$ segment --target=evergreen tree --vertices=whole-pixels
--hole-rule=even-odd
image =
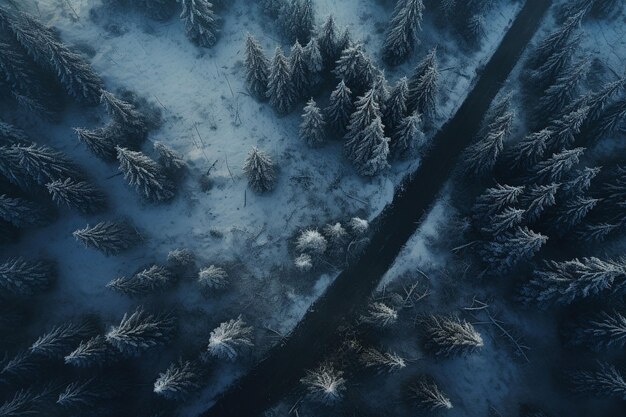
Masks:
[[[118,129],[114,128],[113,124],[110,124],[105,127],[92,130],[76,128],[74,130],[80,141],[84,143],[91,152],[98,157],[104,160],[111,161],[116,159],[116,152],[115,148],[117,144],[115,139]]]
[[[408,112],[414,112],[416,111],[428,119],[432,119],[436,114],[436,102],[439,85],[439,79],[440,75],[438,69],[436,60],[432,60],[433,64],[425,70],[423,74],[415,84],[410,80],[409,87],[409,93],[407,101],[407,108]]]
[[[589,138],[592,141],[607,137],[615,133],[620,130],[626,130],[626,99],[623,99],[612,104],[607,107],[598,121],[594,125]]]
[[[270,103],[277,113],[282,114],[288,114],[292,109],[296,100],[296,92],[292,83],[292,75],[290,66],[280,47],[277,47],[275,53],[270,72],[268,82],[267,96],[269,97]]]
[[[486,189],[477,199],[473,207],[473,212],[476,217],[483,218],[488,218],[503,210],[506,206],[511,206],[517,203],[519,197],[521,196],[525,189],[523,186],[513,186],[497,184],[495,187]]]
[[[5,145],[9,146],[15,144],[25,144],[29,142],[29,138],[25,132],[13,125],[4,122],[0,120],[0,145],[5,146]]]
[[[543,130],[529,134],[519,142],[513,146],[508,154],[508,158],[513,168],[518,168],[525,169],[537,164],[538,162],[542,160],[546,152],[547,144],[551,139],[553,132],[548,129],[543,129]]]
[[[162,168],[153,160],[141,152],[132,151],[125,148],[116,147],[118,160],[120,164],[119,169],[124,173],[124,177],[128,182],[132,186],[146,199],[154,201],[165,201],[174,198],[174,186],[171,181],[167,178]]]
[[[87,409],[91,410],[98,409],[99,402],[112,399],[116,393],[114,388],[106,384],[102,383],[99,379],[92,377],[92,378],[75,381],[68,384],[62,392],[58,396],[56,403],[59,406],[68,409]]]
[[[560,118],[552,122],[548,127],[551,133],[546,142],[546,147],[549,152],[559,152],[566,148],[570,147],[574,144],[576,135],[580,133],[581,128],[588,113],[589,108],[585,106],[580,108],[577,110],[564,115]]]
[[[59,180],[48,183],[46,187],[50,193],[54,202],[60,206],[63,205],[76,209],[83,213],[95,213],[103,210],[106,206],[106,198],[102,192],[92,185],[84,181],[77,181],[67,177],[64,181]]]
[[[566,22],[543,39],[535,49],[530,58],[530,67],[534,69],[538,68],[543,63],[560,51],[568,47],[572,44],[571,40],[577,32],[579,32],[581,22],[583,17],[583,13],[579,13],[570,17]]]
[[[304,59],[309,76],[309,86],[315,86],[319,85],[321,78],[321,74],[324,68],[323,58],[322,57],[317,40],[313,37],[307,44],[303,50],[304,54]]]
[[[94,105],[98,103],[102,86],[102,81],[83,57],[69,49],[59,41],[53,31],[43,25],[27,14],[20,12],[11,12],[5,7],[0,9],[0,25],[7,29],[24,48],[36,63],[55,72],[60,82],[65,88],[69,95],[86,104]]]
[[[337,29],[332,15],[329,15],[325,22],[322,26],[316,38],[319,46],[319,50],[323,59],[324,65],[326,69],[330,69],[334,64],[338,57],[340,52],[338,48]]]
[[[324,143],[326,139],[325,130],[325,124],[321,111],[312,98],[304,108],[304,112],[302,116],[302,122],[300,126],[300,137],[311,147],[317,147]]]
[[[382,119],[386,129],[386,132],[392,136],[396,132],[407,115],[408,80],[406,77],[402,77],[396,84],[390,93],[388,98],[385,103]],[[415,116],[420,116],[416,115],[411,115],[408,117]]]
[[[422,143],[424,139],[424,135],[421,129],[422,120],[419,114],[415,113],[407,117],[402,120],[399,127],[396,132],[392,137],[391,146],[393,152],[399,155],[406,155],[416,148],[418,144]]]
[[[591,198],[579,195],[571,199],[559,207],[556,214],[555,222],[553,225],[554,229],[562,233],[579,224],[597,204],[600,200],[593,198]]]
[[[422,81],[427,72],[434,68],[437,68],[437,48],[435,47],[429,51],[429,52],[416,67],[408,81],[407,112],[412,114],[417,108],[421,92],[423,83]]]
[[[508,93],[500,96],[492,102],[482,119],[480,129],[477,135],[479,137],[486,136],[489,132],[507,120],[506,116],[513,113],[511,109],[512,107],[511,103],[513,96],[513,92],[508,92]]]
[[[32,180],[41,185],[60,179],[71,178],[81,178],[81,174],[75,166],[60,153],[48,147],[33,144],[28,146],[24,145],[13,145],[13,149],[19,159],[20,169],[28,173]]]
[[[525,210],[508,207],[491,217],[482,231],[494,236],[498,236],[518,226],[523,222]]]
[[[21,164],[18,149],[13,146],[2,146],[0,149],[0,174],[12,183],[24,190],[28,190],[32,186],[33,182],[31,177]]]
[[[626,346],[626,316],[618,311],[614,310],[610,312],[603,311],[586,320],[578,326],[574,330],[570,337],[570,343],[573,345],[585,345],[597,351],[613,348],[622,349]]]
[[[541,248],[546,242],[548,238],[525,227],[519,227],[511,231],[508,231],[497,236],[492,240],[484,244],[480,251],[482,257],[484,261],[491,265],[494,270],[498,269],[502,272],[506,272],[513,269],[522,262],[530,260]]]
[[[64,363],[79,368],[86,368],[102,366],[113,361],[118,357],[112,346],[108,344],[104,336],[98,335],[89,339],[81,341],[79,345],[71,352],[64,357]]]
[[[468,147],[466,153],[465,162],[467,171],[477,175],[484,175],[492,171],[504,147],[504,142],[508,137],[511,131],[514,117],[513,113],[509,112],[492,123],[488,128],[486,136]]]
[[[260,44],[248,32],[246,39],[245,56],[246,82],[249,90],[257,99],[265,99],[268,87],[269,69],[269,63]]]
[[[199,285],[205,290],[219,290],[224,289],[228,285],[229,281],[228,273],[222,268],[214,265],[210,265],[207,267],[203,268],[199,271],[197,280]]]
[[[47,386],[40,391],[36,391],[32,388],[22,389],[16,392],[11,399],[0,405],[0,416],[12,417],[36,415],[44,415],[48,412],[53,390],[48,386]]]
[[[5,298],[12,297],[25,297],[40,294],[51,287],[56,278],[56,268],[54,264],[46,261],[27,261],[20,257],[18,258],[11,258],[0,263],[0,295]]]
[[[593,242],[602,241],[606,239],[612,233],[618,230],[621,224],[615,223],[593,223],[591,224],[584,224],[580,229],[577,234],[579,239],[589,242]]]
[[[0,193],[0,218],[19,228],[38,226],[45,224],[50,218],[49,213],[42,207],[33,202],[20,198],[14,198]]]
[[[246,325],[240,315],[236,320],[232,319],[222,323],[211,332],[208,347],[208,353],[212,356],[223,359],[234,360],[240,354],[242,349],[247,346],[253,346],[252,339],[251,340],[253,328]]]
[[[337,402],[342,399],[343,394],[346,389],[345,385],[346,381],[343,377],[343,372],[334,369],[332,365],[322,364],[314,370],[307,370],[305,376],[299,381],[305,385],[309,394],[312,399],[329,405]]]
[[[275,164],[269,156],[269,155],[255,147],[249,152],[244,164],[243,169],[248,179],[248,185],[255,191],[259,193],[270,191],[274,188],[277,180]]]
[[[375,67],[371,60],[364,51],[362,44],[358,43],[349,46],[343,50],[338,60],[334,71],[335,75],[345,82],[350,89],[357,94],[368,89],[372,86],[378,71]]]
[[[81,322],[70,322],[56,326],[40,337],[30,346],[29,351],[33,354],[50,358],[61,358],[72,350],[72,349],[79,341],[88,336],[93,332],[93,327],[88,321]]]
[[[467,41],[473,44],[478,44],[480,40],[485,34],[485,29],[487,24],[485,18],[482,14],[477,13],[471,16],[468,20],[464,28],[463,33]]]
[[[410,387],[411,398],[416,402],[418,407],[424,410],[434,412],[441,409],[452,409],[453,405],[449,399],[439,388],[434,382],[430,381],[425,378],[422,378]]]
[[[360,321],[378,327],[383,328],[395,324],[398,318],[398,311],[394,308],[382,302],[374,302],[369,304],[366,314],[360,316]]]
[[[561,188],[564,195],[572,197],[578,196],[588,191],[591,185],[591,181],[598,175],[601,170],[600,167],[586,167],[580,171],[577,171],[574,177],[570,180],[564,183]]]
[[[183,361],[181,360],[177,363],[172,363],[164,373],[160,373],[158,379],[154,382],[153,392],[168,399],[177,400],[182,400],[201,387],[201,378],[196,369],[196,365],[189,361]]]
[[[106,341],[116,348],[120,353],[130,356],[137,356],[149,349],[167,344],[173,339],[176,328],[176,321],[175,317],[169,314],[156,314],[146,313],[142,307],[138,307],[132,314],[125,313],[119,325],[111,327],[106,336]]]
[[[598,120],[602,115],[606,107],[614,97],[626,88],[626,76],[616,81],[605,84],[602,89],[596,92],[584,95],[573,101],[565,111],[570,112],[583,107],[590,107],[585,122],[585,126],[588,127]]]
[[[291,49],[291,53],[289,59],[289,65],[291,69],[291,75],[292,83],[295,93],[296,98],[299,99],[305,96],[309,90],[310,86],[310,73],[304,59],[304,52],[302,47],[297,40]]]
[[[140,142],[147,134],[148,129],[146,123],[145,117],[131,104],[115,97],[112,93],[103,90],[101,97],[101,101],[106,108],[113,121],[109,128],[118,127],[124,133],[136,137],[135,142]]]
[[[603,260],[593,257],[560,262],[552,261],[546,262],[545,266],[534,271],[533,278],[521,289],[521,300],[527,303],[535,303],[544,308],[557,304],[570,304],[578,299],[591,297],[610,292],[617,293],[623,292],[626,282],[626,269],[622,262],[610,260]]]
[[[592,8],[594,4],[598,2],[598,0],[571,0],[561,6],[557,13],[559,18],[563,21],[571,17],[576,15],[581,14],[581,19],[588,15]]]
[[[375,99],[375,92],[372,88],[363,96],[358,98],[355,104],[355,110],[350,117],[350,120],[345,137],[344,152],[351,158],[355,155],[356,149],[362,138],[365,130],[376,118],[380,118],[381,114],[379,106]]]
[[[397,65],[405,60],[413,49],[417,40],[417,32],[421,27],[422,15],[424,10],[424,6],[422,0],[399,0],[394,11],[392,18],[389,24],[385,40],[383,46],[383,59],[391,65]]]
[[[539,102],[539,106],[536,110],[539,119],[544,121],[553,114],[558,114],[570,103],[571,103],[578,92],[579,85],[587,75],[590,65],[590,59],[583,59],[569,69],[562,75],[557,78],[556,82],[545,91]]]
[[[217,42],[218,24],[218,19],[213,10],[213,4],[207,0],[181,0],[182,6],[182,11],[180,17],[185,25],[186,33],[188,38],[197,45],[203,47],[211,47]]]
[[[385,137],[382,122],[378,115],[367,128],[363,132],[358,143],[355,144],[354,153],[348,156],[355,165],[358,173],[364,176],[374,176],[378,174],[383,170],[389,167],[388,161],[389,151],[389,138]]]
[[[353,42],[351,33],[349,28],[345,27],[343,32],[342,33],[340,37],[339,35],[337,42],[337,46],[338,56],[349,47],[353,45]]]
[[[159,156],[159,164],[164,167],[167,172],[171,175],[175,175],[186,169],[186,164],[183,158],[175,151],[163,143],[156,141],[153,146],[155,150]]]
[[[134,227],[125,222],[112,222],[106,221],[99,223],[92,227],[88,226],[83,229],[76,230],[73,235],[76,239],[80,241],[87,247],[92,247],[103,252],[107,255],[117,254],[125,250],[127,250],[135,246],[141,241],[141,237]]]
[[[129,277],[119,277],[109,282],[106,287],[123,294],[130,296],[141,296],[160,291],[174,284],[175,278],[169,269],[159,265],[153,265]]]
[[[579,45],[581,40],[581,34],[576,34],[570,42],[561,49],[558,50],[553,54],[535,70],[530,72],[530,80],[534,83],[532,84],[542,90],[556,82],[559,76],[564,72],[566,67],[570,64],[571,59]]]
[[[5,358],[5,359],[2,363],[0,372],[3,382],[13,381],[11,380],[19,381],[26,380],[36,374],[41,364],[41,358],[34,355],[27,350],[18,352],[12,359]]]
[[[340,135],[344,134],[349,124],[351,115],[355,109],[352,100],[351,90],[347,86],[343,80],[341,80],[333,92],[331,93],[328,107],[326,107],[325,112],[326,121],[331,128]]]
[[[314,26],[314,21],[315,19],[312,0],[291,0],[291,3],[282,8],[280,17],[279,18],[282,27],[288,37],[293,40],[297,40],[301,43],[307,43],[311,36]]]
[[[560,188],[560,184],[553,183],[548,185],[535,185],[527,187],[524,193],[521,195],[520,202],[525,211],[524,216],[527,223],[532,223],[538,220],[545,211],[547,209],[554,206],[556,203],[556,195]]]
[[[589,393],[601,397],[608,397],[622,400],[626,400],[626,375],[618,370],[615,366],[604,363],[599,363],[598,369],[589,371],[576,371],[571,374],[571,379],[573,386],[573,391],[581,393]]]
[[[360,354],[359,359],[364,366],[368,368],[376,368],[378,372],[382,373],[384,372],[391,373],[402,369],[406,367],[406,360],[394,352],[382,352],[374,348],[367,348]]]
[[[426,347],[438,356],[451,356],[470,353],[484,345],[481,335],[477,332],[472,324],[453,316],[436,316],[432,315],[423,321],[423,330],[426,341]]]
[[[551,157],[536,164],[532,170],[531,179],[539,183],[550,183],[557,182],[577,164],[585,149],[583,148],[576,148],[572,149],[567,149],[559,153],[555,154]]]

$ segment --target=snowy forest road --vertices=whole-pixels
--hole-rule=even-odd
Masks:
[[[259,415],[296,387],[306,370],[316,367],[342,340],[341,330],[356,317],[402,248],[414,233],[450,175],[460,155],[478,131],[482,117],[507,78],[534,34],[551,4],[551,0],[527,0],[525,4],[484,69],[474,87],[456,113],[433,138],[433,146],[416,171],[408,176],[396,192],[393,200],[373,223],[375,231],[371,241],[358,260],[340,274],[322,296],[312,306],[284,343],[272,348],[261,362],[218,398],[213,406],[203,413],[201,417],[251,417]]]

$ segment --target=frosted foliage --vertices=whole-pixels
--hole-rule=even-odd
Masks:
[[[353,128],[351,123],[350,131],[351,137],[344,143],[344,153],[354,164],[358,173],[364,176],[373,176],[378,174],[389,166],[387,161],[389,154],[389,138],[384,136],[384,130],[380,116],[378,114],[371,123],[362,131],[352,134]]]
[[[245,50],[246,83],[250,92],[258,98],[265,98],[268,86],[269,70],[270,63],[266,57],[260,44],[249,34],[247,34]]]
[[[108,125],[105,127],[92,130],[76,128],[74,130],[80,141],[84,143],[91,152],[98,157],[105,160],[114,160],[116,157],[116,152],[115,147],[117,143],[114,139],[117,132],[113,125]]]
[[[530,178],[540,183],[553,182],[557,182],[575,166],[584,152],[584,148],[575,148],[570,150],[565,150],[559,153],[555,154],[550,158],[540,162],[532,169],[533,173]]]
[[[104,336],[99,335],[92,338],[79,342],[81,343],[71,352],[64,357],[64,362],[69,365],[80,368],[86,368],[105,365],[108,362],[113,360],[115,356],[111,346],[106,341]]]
[[[165,168],[170,171],[174,172],[179,171],[185,168],[186,164],[182,157],[176,152],[172,149],[166,145],[160,142],[154,142],[154,148],[159,155],[159,163]]]
[[[48,183],[46,187],[51,195],[54,202],[58,205],[65,205],[78,210],[83,213],[94,213],[100,211],[106,207],[106,198],[103,193],[94,186],[84,181],[77,181],[67,177],[65,180],[59,180]]]
[[[348,235],[342,224],[338,222],[334,224],[329,224],[324,227],[323,232],[327,236],[331,243],[336,244],[344,242]]]
[[[343,372],[336,370],[330,365],[321,365],[316,369],[307,371],[305,376],[300,380],[306,387],[311,397],[316,400],[328,404],[335,403],[341,399],[346,388],[345,385],[346,381],[343,377]]]
[[[374,348],[368,348],[361,353],[359,359],[366,367],[374,367],[380,372],[387,372],[389,373],[401,370],[406,367],[406,362],[402,357],[392,352],[382,352]]]
[[[3,143],[3,141],[8,144],[24,143],[29,141],[28,137],[25,132],[18,128],[10,124],[0,121],[0,143]],[[0,69],[2,64],[0,62]]]
[[[284,55],[282,49],[278,46],[275,51],[275,55],[272,63],[268,80],[268,85],[267,96],[276,112],[283,115],[289,113],[292,109],[296,100],[296,92],[292,80],[292,75],[288,60]]]
[[[23,189],[28,189],[32,184],[32,180],[29,174],[25,170],[20,161],[18,150],[12,147],[2,146],[0,149],[0,174],[7,179],[7,180]]]
[[[478,216],[489,217],[501,211],[506,207],[517,203],[519,197],[524,190],[523,186],[498,185],[494,187],[486,189],[476,200],[473,209],[474,213]]]
[[[129,296],[139,296],[149,294],[155,292],[160,291],[173,284],[175,278],[171,271],[164,267],[159,265],[153,265],[148,268],[141,271],[129,277],[120,277],[113,280],[107,284],[107,288]]]
[[[154,314],[146,313],[140,306],[136,311],[131,314],[126,313],[123,317],[119,325],[111,327],[105,336],[108,343],[115,347],[120,353],[130,356],[136,356],[149,349],[164,345],[172,340],[176,328],[175,323],[175,318],[167,314]]]
[[[560,151],[567,147],[570,147],[575,142],[575,137],[580,131],[584,121],[585,121],[589,111],[589,107],[585,106],[575,111],[568,113],[551,123],[548,128],[552,133],[547,139],[546,143],[549,151]]]
[[[562,229],[562,231],[566,230],[581,223],[591,210],[596,206],[599,201],[598,199],[583,197],[585,196],[577,196],[559,207],[557,211],[556,222]]]
[[[92,227],[88,226],[83,229],[76,230],[73,234],[74,237],[88,247],[92,247],[99,250],[108,255],[117,254],[135,246],[140,242],[141,237],[137,231],[130,225],[124,222],[112,222],[106,221],[97,224]]]
[[[435,383],[424,381],[419,381],[410,388],[411,395],[419,407],[431,411],[436,411],[442,409],[452,409],[453,407],[451,402],[439,388]]]
[[[600,397],[608,397],[622,400],[626,400],[626,375],[614,366],[606,363],[599,363],[598,369],[589,371],[578,371],[571,374],[574,391],[593,394]]]
[[[294,260],[294,264],[297,269],[302,272],[306,272],[310,270],[311,269],[313,265],[311,256],[305,253],[298,255]]]
[[[582,14],[578,14],[569,18],[563,25],[552,32],[542,40],[536,48],[534,53],[531,57],[531,67],[537,67],[547,60],[553,55],[564,48],[569,44],[572,37],[578,30],[583,16]]]
[[[337,130],[338,134],[343,134],[347,128],[354,108],[352,100],[351,91],[347,86],[343,80],[342,80],[331,94],[328,107],[325,110],[326,119],[329,126]]]
[[[577,196],[584,193],[588,191],[591,185],[591,181],[600,173],[601,169],[600,167],[586,167],[582,170],[577,172],[575,177],[562,185],[562,189],[567,195],[572,196]]]
[[[346,48],[341,54],[340,58],[337,60],[334,73],[352,89],[357,93],[366,89],[370,88],[373,83],[375,76],[378,71],[374,66],[370,59],[366,54],[361,44],[354,44]]]
[[[153,392],[168,399],[177,400],[182,400],[201,387],[199,375],[194,368],[193,362],[185,361],[181,361],[171,365],[164,373],[160,373],[153,386]]]
[[[48,217],[46,211],[35,203],[19,198],[12,198],[4,194],[0,194],[0,218],[12,224],[17,227],[25,227],[41,225],[47,221]]]
[[[400,124],[407,114],[408,83],[408,79],[405,77],[401,77],[392,90],[385,104],[383,114],[383,122],[387,132],[395,132],[400,126]]]
[[[237,358],[243,348],[247,346],[253,346],[252,338],[252,327],[247,326],[240,315],[236,320],[232,319],[222,323],[211,332],[208,346],[207,348],[210,355],[223,359],[233,360]]]
[[[572,102],[578,92],[578,87],[581,82],[587,75],[590,65],[589,59],[584,59],[568,70],[565,74],[558,77],[555,83],[548,88],[540,99],[539,106],[536,114],[543,115],[557,114],[562,111],[565,106]]]
[[[167,258],[168,262],[172,263],[178,266],[187,266],[192,265],[195,261],[195,256],[193,252],[189,249],[185,248],[179,248],[173,250],[169,252]]]
[[[422,14],[424,10],[424,6],[422,0],[401,0],[398,1],[389,25],[383,47],[383,58],[390,64],[395,65],[400,63],[406,59],[417,41],[417,32],[421,27]]]
[[[524,214],[526,221],[533,222],[538,220],[547,208],[553,207],[556,203],[556,198],[555,198],[560,186],[559,184],[549,184],[551,185],[539,186],[535,185],[528,188],[521,197],[520,201],[525,210]]]
[[[398,129],[392,137],[391,146],[392,144],[393,151],[402,156],[408,154],[424,142],[424,135],[421,129],[422,120],[419,114],[414,114],[407,117],[402,120]]]
[[[350,229],[352,233],[358,236],[358,235],[362,235],[368,232],[369,228],[369,223],[367,220],[359,218],[360,217],[355,217],[351,218],[348,224]]]
[[[327,247],[327,241],[325,237],[317,230],[307,229],[302,232],[298,237],[296,243],[296,247],[298,251],[303,252],[307,252],[318,255],[322,254],[326,251]]]
[[[535,303],[545,308],[557,304],[571,304],[576,300],[608,293],[622,294],[626,288],[626,270],[624,265],[621,261],[605,260],[594,257],[589,257],[561,262],[549,261],[541,268],[535,270],[532,279],[522,288],[521,299],[528,303]]]
[[[68,353],[78,342],[92,331],[92,327],[86,322],[70,323],[72,322],[57,326],[37,339],[28,350],[34,354],[51,358],[61,358]]]
[[[305,62],[304,52],[302,47],[297,40],[291,49],[291,53],[289,57],[289,63],[292,74],[292,81],[297,97],[301,98],[308,92],[310,85],[310,77],[309,70]]]
[[[381,302],[374,302],[369,305],[365,314],[361,315],[360,320],[365,323],[371,324],[377,327],[386,327],[394,324],[398,318],[398,314],[397,310]]]
[[[480,251],[484,261],[488,263],[497,271],[505,272],[514,268],[522,262],[530,260],[541,248],[549,239],[545,236],[534,232],[526,227],[518,227],[515,229],[501,234],[485,244],[485,245]]]
[[[129,150],[125,148],[116,147],[117,153],[117,158],[120,164],[119,169],[124,173],[124,177],[128,182],[132,186],[146,199],[154,201],[163,201],[172,199],[174,196],[174,186],[157,163],[143,153]]]
[[[133,105],[117,98],[116,96],[109,92],[103,91],[101,98],[101,102],[105,105],[108,113],[114,122],[123,129],[123,131],[141,136],[145,135],[147,128],[144,116],[136,110]]]
[[[409,93],[407,101],[407,109],[410,113],[416,111],[424,117],[430,119],[436,115],[436,101],[439,88],[439,81],[440,75],[436,58],[436,50],[433,50],[417,68],[409,83]],[[421,69],[421,73],[417,79],[413,78],[419,73]],[[421,65],[427,65],[422,70]]]
[[[610,312],[604,311],[585,321],[578,327],[574,331],[572,338],[572,344],[583,344],[592,348],[598,351],[604,349],[615,348],[622,349],[626,344],[626,316],[620,312],[614,310]]]
[[[76,178],[80,178],[81,174],[73,164],[60,153],[50,148],[33,144],[29,146],[21,145],[14,145],[13,148],[21,166],[21,170],[23,170],[36,182],[41,185],[60,179],[65,179],[69,177]]]
[[[311,147],[317,147],[323,144],[326,140],[325,127],[326,124],[320,110],[313,99],[311,99],[304,108],[304,112],[302,116],[302,121],[300,125],[300,137]]]
[[[249,152],[244,164],[243,169],[248,179],[249,186],[255,191],[260,193],[270,191],[274,188],[277,179],[275,166],[269,155],[255,147]]]
[[[515,227],[522,223],[523,217],[525,211],[521,209],[517,209],[509,207],[505,209],[501,212],[492,216],[487,223],[487,226],[482,229],[483,232],[489,233],[495,236],[499,235],[506,231]]]
[[[547,144],[553,133],[548,129],[543,129],[541,131],[529,134],[523,139],[512,147],[510,154],[513,168],[527,168],[538,163],[544,156],[546,152]]]
[[[182,4],[182,11],[180,17],[185,26],[187,37],[197,45],[203,47],[212,47],[217,41],[216,37],[218,30],[218,26],[217,17],[213,11],[213,4],[207,0],[180,0]]]
[[[19,380],[30,376],[38,370],[40,365],[39,358],[36,357],[28,351],[20,351],[12,359],[5,359],[2,363],[2,368],[0,371],[0,376],[6,381],[13,379]]]
[[[469,353],[484,345],[481,335],[477,332],[472,324],[456,317],[434,316],[430,316],[424,323],[424,334],[426,338],[426,346],[436,354],[442,356],[451,356],[461,354]]]
[[[27,261],[20,257],[6,260],[0,263],[0,293],[7,296],[31,296],[42,292],[51,286],[55,278],[55,269],[53,265],[47,262],[41,261]]]
[[[198,282],[202,288],[209,289],[222,289],[226,287],[229,282],[229,278],[227,272],[223,268],[213,265],[209,266],[201,269],[198,275]]]
[[[80,407],[93,407],[97,401],[110,398],[111,391],[106,388],[94,378],[86,379],[73,382],[67,385],[64,391],[59,394],[56,402],[59,406],[67,408]]]
[[[307,68],[312,76],[314,76],[322,71],[324,66],[323,61],[319,47],[318,41],[313,37],[307,44],[304,49],[304,56]]]
[[[327,67],[330,67],[334,62],[339,52],[337,46],[337,29],[332,15],[329,15],[319,31],[316,38],[318,43],[320,52]]]
[[[11,399],[9,399],[0,406],[0,416],[7,417],[12,417],[36,415],[40,415],[43,406],[49,406],[49,401],[51,398],[51,392],[50,388],[44,388],[43,391],[38,392],[31,388],[18,390]]]
[[[381,116],[380,108],[375,99],[375,90],[371,89],[363,96],[358,98],[355,104],[355,110],[350,117],[347,134],[345,136],[346,141],[344,145],[344,153],[349,157],[353,156],[357,147],[360,142],[365,130],[376,118]]]

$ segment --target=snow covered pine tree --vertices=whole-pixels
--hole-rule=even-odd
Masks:
[[[422,16],[424,9],[423,0],[398,0],[391,21],[390,21],[383,47],[383,59],[391,65],[395,65],[399,64],[405,60],[413,49],[417,40],[417,32],[421,27]]]
[[[187,37],[193,42],[199,46],[204,47],[212,47],[217,41],[218,23],[218,19],[214,12],[212,3],[207,0],[180,0],[182,4],[182,11],[180,17],[185,26]]]
[[[249,152],[244,164],[243,169],[248,179],[249,186],[255,191],[260,193],[270,191],[274,188],[277,179],[276,174],[275,165],[269,156],[264,152],[255,147]]]

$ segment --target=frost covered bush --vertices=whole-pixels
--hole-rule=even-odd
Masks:
[[[402,369],[406,367],[405,359],[393,352],[382,352],[374,348],[367,348],[360,354],[359,361],[366,367],[372,367],[376,369],[380,372],[386,372],[391,373]]]
[[[159,162],[168,172],[172,174],[176,174],[182,171],[186,168],[186,164],[180,155],[169,147],[162,143],[157,141],[153,145],[159,156]]]
[[[172,285],[175,281],[175,277],[171,271],[167,268],[159,265],[153,265],[129,277],[122,276],[111,281],[105,287],[129,296],[139,296],[148,294],[162,290]]]
[[[178,248],[169,252],[167,256],[167,261],[174,266],[179,267],[185,267],[192,266],[195,262],[195,255],[190,249],[186,248]]]
[[[308,229],[301,232],[296,241],[296,249],[300,252],[306,252],[319,255],[323,254],[327,248],[327,242],[323,235],[319,231],[311,229]]]
[[[56,268],[54,264],[46,261],[28,261],[20,257],[6,260],[0,264],[0,295],[3,297],[19,297],[30,296],[41,293],[51,287],[56,278]]]
[[[311,256],[305,253],[298,255],[294,260],[294,264],[297,269],[302,272],[306,272],[310,270],[313,266],[312,260]]]
[[[227,272],[223,268],[213,265],[208,265],[210,266],[201,269],[198,274],[198,282],[201,287],[206,290],[217,290],[225,288],[229,282],[229,278]]]
[[[306,387],[311,397],[316,400],[328,404],[335,403],[341,399],[346,388],[345,385],[346,381],[343,377],[343,372],[336,370],[330,365],[323,364],[314,370],[307,370],[305,376],[300,380]]]
[[[456,317],[435,316],[431,316],[423,321],[423,332],[426,339],[425,344],[427,348],[433,351],[436,355],[445,356],[449,356],[470,353],[479,348],[484,346],[484,342],[481,335],[477,332],[472,324]]]
[[[76,239],[80,241],[87,247],[92,247],[108,255],[117,254],[135,246],[141,241],[141,237],[134,227],[125,222],[113,222],[108,221],[101,222],[92,227],[88,226],[83,229],[76,230],[73,235]]]
[[[369,222],[366,220],[357,217],[353,217],[349,222],[348,224],[353,234],[359,236],[357,235],[362,235],[368,232],[369,228]]]
[[[274,188],[277,179],[275,165],[269,155],[255,147],[249,152],[244,164],[243,169],[248,179],[249,186],[255,191],[259,193],[270,191]]]
[[[209,342],[207,349],[210,355],[221,359],[235,360],[245,346],[253,346],[252,338],[252,327],[246,325],[241,316],[236,319],[232,319],[222,323],[211,332]]]
[[[121,147],[116,147],[117,153],[117,158],[120,164],[119,168],[130,185],[134,187],[140,195],[149,200],[154,201],[162,201],[171,200],[174,196],[174,185],[167,177],[162,167],[153,160],[141,152],[137,152]]]
[[[338,246],[346,242],[348,234],[342,224],[338,222],[334,224],[328,224],[324,227],[323,232],[326,236],[332,245]]]
[[[386,327],[394,324],[398,318],[398,314],[397,310],[381,302],[373,302],[367,307],[367,312],[360,317],[361,322],[367,323],[379,327]]]
[[[173,339],[176,328],[176,320],[174,316],[167,314],[156,314],[146,313],[142,307],[138,307],[132,314],[125,313],[119,325],[111,327],[105,337],[107,342],[113,346],[121,353],[128,356],[137,356],[147,350],[159,346],[165,345]]]
[[[200,375],[197,371],[196,366],[191,361],[181,361],[171,364],[165,372],[160,374],[153,386],[153,392],[168,399],[177,400],[182,400],[201,387]]]
[[[430,378],[420,378],[415,384],[410,387],[410,394],[412,398],[416,403],[419,408],[430,411],[436,411],[442,409],[452,409],[453,405],[449,399]]]

